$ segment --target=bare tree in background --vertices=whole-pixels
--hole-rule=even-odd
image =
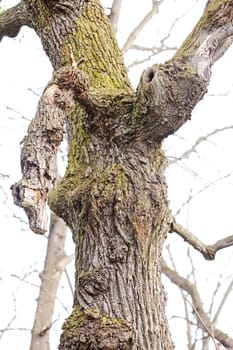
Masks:
[[[29,128],[22,155],[23,180],[13,187],[15,202],[23,207],[28,214],[31,227],[37,234],[46,231],[45,201],[48,193],[56,178],[56,149],[62,137],[64,121],[68,118],[70,145],[70,153],[68,169],[63,180],[50,196],[50,207],[65,220],[72,231],[77,248],[76,257],[76,290],[73,313],[65,324],[60,349],[67,348],[137,349],[173,348],[164,315],[164,294],[160,279],[160,261],[161,251],[168,231],[176,231],[209,259],[214,258],[216,251],[232,244],[232,236],[207,248],[172,218],[167,203],[164,176],[164,156],[160,146],[163,139],[174,132],[188,119],[194,106],[204,96],[210,75],[210,67],[225,51],[231,42],[232,34],[230,27],[233,5],[230,0],[224,7],[221,1],[216,1],[208,9],[196,28],[171,61],[163,65],[153,66],[144,72],[136,94],[130,87],[119,51],[109,29],[100,5],[94,1],[77,2],[77,14],[71,3],[43,1],[43,8],[32,7],[31,1],[25,1],[2,15],[2,35],[15,36],[22,24],[32,26],[38,33],[55,69],[54,77],[47,87],[40,101],[36,117]],[[206,332],[227,347],[232,347],[232,339],[216,329],[209,329],[210,322],[202,315],[198,318]],[[109,43],[103,42],[103,34],[93,30],[92,22],[102,24],[106,35],[112,38]],[[66,35],[61,30],[61,22],[67,29]],[[79,18],[79,25],[76,30],[74,18]],[[93,52],[98,53],[99,59],[94,61]],[[170,278],[168,269],[162,264],[163,269]],[[90,40],[90,33],[95,33],[94,40]]]

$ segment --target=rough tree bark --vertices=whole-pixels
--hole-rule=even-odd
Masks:
[[[16,7],[5,13],[0,20],[0,36],[16,34],[23,23],[34,29],[41,39],[43,46],[53,65],[54,75],[44,92],[35,118],[24,141],[21,160],[23,179],[12,187],[15,202],[24,208],[28,215],[31,228],[38,233],[46,231],[45,205],[48,195],[50,208],[67,223],[71,230],[76,247],[76,267],[75,294],[73,312],[64,324],[59,349],[122,349],[168,350],[173,348],[165,313],[165,295],[161,280],[161,268],[160,261],[163,245],[173,220],[168,205],[164,174],[166,160],[161,148],[161,143],[165,137],[172,134],[190,118],[192,110],[206,92],[211,71],[211,66],[226,50],[232,41],[233,1],[213,0],[206,10],[196,27],[178,51],[172,60],[162,65],[155,65],[143,72],[140,83],[136,92],[131,88],[121,54],[99,0],[24,0]],[[66,120],[70,143],[68,166],[64,177],[58,185],[48,194],[55,181],[56,173],[55,164],[57,148],[61,139]],[[12,21],[12,11],[16,11],[17,16]]]

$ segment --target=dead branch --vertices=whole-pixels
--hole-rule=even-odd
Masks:
[[[70,89],[64,88],[55,72],[53,78],[47,85],[39,102],[36,114],[29,127],[28,134],[23,141],[23,147],[21,153],[21,166],[23,178],[11,187],[14,203],[24,209],[28,217],[31,230],[37,233],[42,234],[47,231],[47,221],[46,204],[49,192],[55,182],[57,174],[57,154],[58,148],[63,138],[64,131],[64,125],[66,120],[67,112],[70,106],[72,99]]]
[[[217,252],[222,249],[229,247],[233,245],[233,235],[231,236],[225,237],[225,238],[218,241],[215,244],[211,245],[206,245],[202,242],[195,236],[189,231],[181,225],[177,223],[174,219],[171,225],[171,227],[170,232],[174,232],[181,236],[185,241],[189,243],[192,247],[200,252],[206,260],[214,260]]]
[[[163,52],[168,51],[175,51],[177,50],[177,46],[169,46],[165,43],[171,36],[171,34],[177,22],[183,18],[188,14],[186,13],[192,10],[191,8],[190,10],[184,13],[180,16],[176,18],[175,18],[166,35],[154,46],[150,47],[146,47],[139,45],[132,44],[130,48],[130,49],[135,50],[139,50],[141,51],[148,52],[148,56],[141,59],[137,59],[128,65],[127,68],[128,70],[133,67],[140,64],[144,63],[150,60],[155,56]],[[152,1],[153,6],[155,3],[155,1]]]
[[[163,44],[158,47],[154,47],[148,48],[136,45],[134,45],[133,44],[132,49],[138,50],[151,52],[150,53],[147,57],[141,59],[137,59],[135,60],[127,66],[128,71],[129,69],[134,67],[137,65],[144,63],[148,61],[156,55],[165,51],[173,51],[177,49],[177,47],[170,47]]]

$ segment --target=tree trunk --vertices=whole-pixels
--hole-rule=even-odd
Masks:
[[[76,248],[76,273],[74,310],[70,318],[66,321],[61,341],[60,349],[173,349],[169,333],[165,313],[165,297],[161,280],[160,261],[162,246],[170,225],[170,215],[166,198],[166,188],[163,173],[163,157],[159,149],[155,152],[144,145],[119,147],[109,144],[105,138],[90,137],[87,142],[82,144],[86,162],[82,162],[79,173],[74,172],[74,179],[68,172],[56,193],[56,202],[51,205],[66,221],[72,230]],[[159,158],[159,164],[154,164],[155,160]]]
[[[20,21],[25,23],[25,12],[28,25],[34,28],[38,34],[55,70],[52,80],[45,90],[36,118],[29,129],[29,136],[24,141],[22,161],[23,180],[12,187],[15,199],[36,222],[32,229],[41,234],[44,230],[32,209],[32,202],[40,209],[45,207],[47,193],[54,182],[54,163],[49,161],[50,152],[53,161],[61,137],[62,123],[54,123],[58,118],[62,122],[66,117],[70,143],[68,165],[64,178],[49,195],[50,208],[67,223],[71,230],[76,247],[76,259],[75,294],[73,312],[64,324],[59,349],[97,349],[168,350],[173,348],[165,314],[165,295],[161,281],[160,260],[163,244],[171,224],[171,217],[168,205],[164,173],[166,162],[161,146],[162,139],[174,132],[190,118],[193,108],[206,92],[212,65],[225,51],[232,41],[233,1],[213,0],[194,30],[171,61],[161,65],[154,65],[143,73],[136,94],[131,88],[121,54],[111,30],[109,22],[98,0],[37,0],[24,0],[19,8],[24,15]],[[3,32],[10,26],[6,13],[1,22]],[[40,119],[48,123],[50,130],[40,130]],[[47,162],[41,162],[42,157],[31,157],[34,153],[43,152]],[[30,193],[28,202],[24,197],[24,193]],[[20,24],[16,21],[16,32]]]
[[[78,27],[77,40],[67,42],[71,45],[76,61],[83,58],[82,69],[88,74],[91,96],[82,96],[82,101],[86,106],[85,110],[79,103],[69,115],[69,132],[70,146],[68,167],[64,178],[50,196],[50,207],[63,218],[71,229],[76,247],[76,288],[73,312],[64,325],[64,329],[59,349],[173,349],[165,314],[165,298],[161,280],[159,261],[164,240],[170,224],[170,215],[167,204],[164,174],[164,157],[159,144],[143,142],[128,134],[124,137],[119,132],[119,120],[128,119],[132,112],[132,91],[127,77],[121,54],[115,42],[108,22],[97,0],[85,5]],[[60,49],[60,57],[51,58],[55,68],[62,67],[64,58]],[[65,47],[66,41],[59,31],[61,26],[56,22],[56,31],[61,43],[61,48]],[[49,44],[47,36],[45,49],[48,53],[53,52],[53,38]],[[70,59],[67,54],[66,60]]]

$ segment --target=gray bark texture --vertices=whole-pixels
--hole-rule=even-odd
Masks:
[[[173,348],[165,313],[165,295],[161,280],[161,266],[160,261],[163,245],[172,223],[167,197],[164,171],[167,163],[161,147],[163,139],[177,130],[191,117],[192,110],[202,98],[207,90],[212,65],[226,50],[232,41],[233,1],[216,0],[211,2],[197,25],[171,61],[153,66],[143,73],[136,92],[131,88],[121,54],[99,0],[25,0],[21,2],[27,24],[37,32],[54,68],[54,74],[41,99],[36,116],[29,127],[28,134],[24,141],[21,158],[23,177],[12,189],[15,202],[26,210],[32,230],[40,234],[46,230],[45,219],[41,220],[47,198],[51,209],[67,223],[71,230],[76,247],[76,261],[75,292],[73,312],[64,324],[59,349],[148,350],[169,350]],[[69,136],[69,160],[64,178],[53,188],[57,171],[54,167],[57,149],[62,137],[65,121]],[[0,20],[3,36],[7,31],[6,13],[3,24]],[[16,27],[22,22],[20,17]]]

